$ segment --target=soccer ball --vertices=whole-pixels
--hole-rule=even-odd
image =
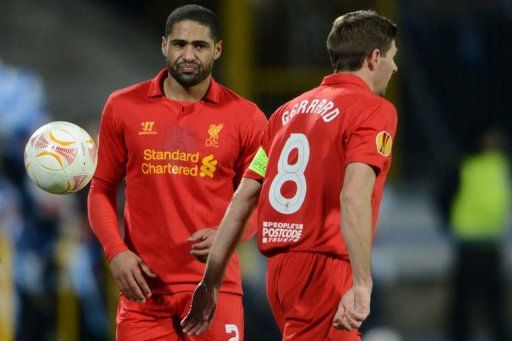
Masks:
[[[62,121],[57,121],[46,124],[35,131],[26,144],[24,155],[25,168],[30,179],[39,187],[48,192],[56,194],[65,194],[77,192],[88,184],[95,170],[97,162],[97,150],[94,141],[86,131],[74,124]]]

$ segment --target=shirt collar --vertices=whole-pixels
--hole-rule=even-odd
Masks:
[[[163,82],[166,77],[168,77],[168,73],[167,69],[164,69],[158,73],[156,77],[151,80],[149,88],[147,95],[149,97],[165,97],[163,90]],[[219,103],[220,91],[220,85],[211,77],[210,85],[206,93],[202,99],[208,101],[215,103]]]
[[[340,73],[334,73],[324,77],[321,85],[342,84],[353,84],[367,90],[371,91],[371,90],[367,83],[363,79],[358,76],[352,74]]]

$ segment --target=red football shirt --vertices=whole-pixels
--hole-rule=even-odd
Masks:
[[[162,83],[168,72],[164,70],[155,78],[115,92],[109,97],[102,115],[99,137],[98,164],[92,183],[88,201],[90,222],[109,259],[124,250],[129,249],[139,255],[158,276],[157,280],[149,279],[153,293],[169,293],[193,290],[202,277],[205,267],[190,254],[191,243],[186,240],[193,232],[205,227],[217,227],[245,170],[258,147],[261,134],[267,119],[256,105],[217,83],[212,78],[209,89],[202,100],[193,104],[174,101],[166,98],[162,90]],[[121,237],[115,212],[114,196],[123,177],[126,183],[125,196],[125,237]],[[240,274],[236,255],[229,265],[222,291],[241,293]]]
[[[349,257],[340,231],[340,194],[347,164],[357,162],[366,163],[378,171],[372,197],[372,231],[376,222],[385,179],[390,167],[392,141],[396,131],[397,115],[394,106],[384,99],[374,94],[362,79],[353,75],[336,73],[325,77],[321,85],[283,105],[272,116],[262,136],[260,150],[244,176],[254,179],[264,179],[259,201],[258,243],[262,253],[268,255],[286,251],[318,252],[341,257]]]

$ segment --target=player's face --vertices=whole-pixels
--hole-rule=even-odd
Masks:
[[[376,71],[376,82],[375,80],[376,87],[375,91],[379,96],[384,96],[386,88],[391,77],[393,73],[397,72],[398,68],[396,64],[394,59],[396,55],[397,51],[396,45],[394,40],[393,40],[390,48],[385,55],[380,55],[380,60],[377,66]]]
[[[179,84],[186,88],[194,86],[200,83],[208,77],[211,73],[214,61],[220,57],[222,49],[222,41],[215,43],[212,38],[209,27],[194,21],[189,20],[185,20],[174,25],[170,34],[162,39],[162,51],[166,59],[169,73]]]

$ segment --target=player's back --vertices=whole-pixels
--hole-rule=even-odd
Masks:
[[[320,252],[345,258],[346,254],[340,231],[340,193],[344,178],[346,164],[353,162],[366,162],[379,169],[379,179],[376,184],[374,202],[379,203],[382,190],[377,187],[383,182],[390,164],[384,165],[379,162],[372,162],[373,157],[380,157],[375,136],[366,134],[380,129],[373,128],[376,122],[387,117],[375,117],[384,106],[394,109],[387,101],[373,94],[363,80],[353,75],[334,74],[325,78],[320,86],[296,98],[278,109],[272,117],[267,130],[262,140],[263,145],[269,156],[267,168],[259,203],[260,221],[259,245],[262,252],[268,255],[282,251]],[[394,127],[389,129],[394,135]]]

